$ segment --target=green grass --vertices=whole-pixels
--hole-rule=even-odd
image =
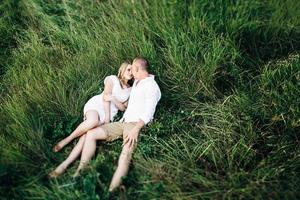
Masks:
[[[144,129],[128,175],[124,180],[126,191],[125,197],[117,191],[115,199],[207,199],[300,199],[299,187],[300,155],[299,142],[300,110],[299,98],[300,57],[300,4],[297,0],[279,1],[275,0],[199,1],[157,1],[117,1],[17,0],[4,0],[0,5],[0,34],[1,38],[0,53],[1,98],[0,119],[0,185],[1,197],[9,199],[108,199],[108,184],[116,167],[122,141],[111,143],[99,143],[96,155],[89,168],[79,179],[73,180],[70,175],[74,172],[77,161],[59,180],[49,181],[44,177],[69,154],[76,141],[69,145],[60,153],[55,154],[50,150],[57,141],[70,133],[82,119],[82,109],[87,99],[102,91],[104,76],[116,73],[120,63],[126,59],[141,55],[147,57],[151,64],[150,71],[155,75],[162,92],[162,98],[157,108],[154,122]]]

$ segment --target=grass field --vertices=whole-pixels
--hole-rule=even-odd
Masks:
[[[300,1],[296,0],[212,0],[77,0],[2,0],[0,4],[0,93],[0,195],[5,199],[108,199],[108,184],[117,165],[117,159],[121,149],[121,141],[110,143],[99,143],[96,156],[91,163],[91,168],[85,171],[80,178],[73,180],[71,176],[77,165],[77,161],[60,179],[49,181],[44,177],[67,156],[75,143],[70,144],[59,153],[50,151],[56,142],[69,134],[81,122],[83,106],[89,98],[103,90],[103,77],[116,73],[120,63],[126,59],[141,55],[148,58],[151,64],[150,71],[155,75],[162,92],[162,98],[157,108],[154,122],[144,129],[128,175],[123,181],[126,188],[126,194],[116,192],[115,199],[300,199],[300,99]]]

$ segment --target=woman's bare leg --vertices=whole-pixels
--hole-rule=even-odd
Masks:
[[[118,165],[117,169],[114,174],[112,180],[110,184],[109,190],[110,192],[116,189],[121,183],[122,179],[121,179],[122,177],[127,175],[129,167],[130,162],[132,157],[133,152],[135,148],[134,146],[129,147],[128,142],[127,144],[123,146],[121,154],[119,158]]]
[[[99,116],[97,111],[93,110],[90,110],[86,112],[86,120],[81,123],[70,135],[59,142],[53,149],[54,152],[58,152],[60,150],[66,145],[70,142],[77,137],[78,137],[95,127],[99,125]]]
[[[82,150],[84,143],[86,135],[82,135],[77,143],[69,155],[66,160],[65,160],[53,171],[48,175],[52,178],[54,178],[64,173],[64,172],[70,164],[76,160],[76,159],[80,154]]]
[[[96,150],[96,144],[97,140],[105,140],[107,139],[107,135],[105,131],[100,127],[97,127],[87,132],[85,141],[83,146],[80,163],[74,175],[72,176],[74,177],[78,176],[80,172],[88,163],[94,155]]]

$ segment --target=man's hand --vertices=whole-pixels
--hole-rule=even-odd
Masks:
[[[141,129],[135,126],[128,134],[124,140],[122,146],[126,145],[128,142],[129,147],[133,147],[137,142],[138,137],[140,130]]]

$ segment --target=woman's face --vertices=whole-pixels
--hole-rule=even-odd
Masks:
[[[132,68],[131,64],[128,64],[124,71],[122,76],[127,80],[128,80],[132,79],[133,75],[132,77],[131,66]]]

